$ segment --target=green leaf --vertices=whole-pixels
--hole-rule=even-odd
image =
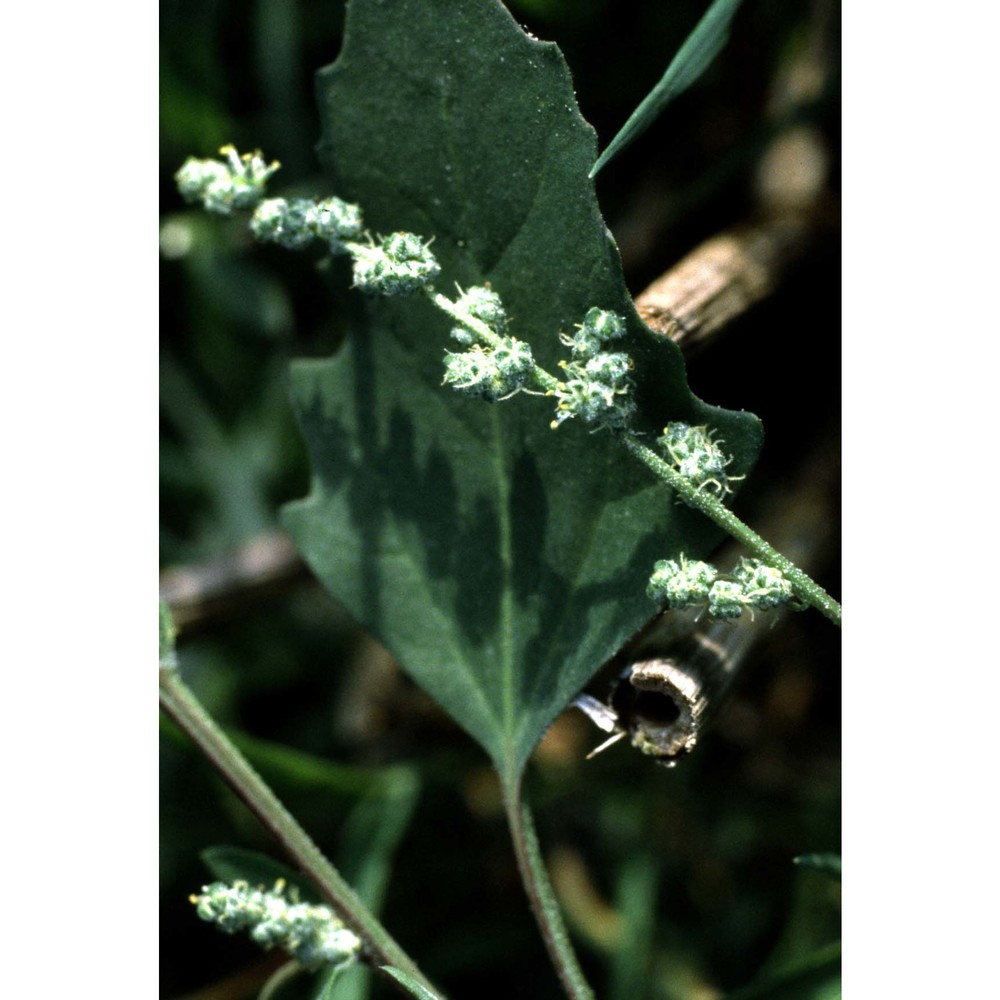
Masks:
[[[359,981],[368,974],[368,970],[358,965],[340,965],[321,972],[313,996],[314,1000],[344,1000],[343,988],[349,979],[357,977]],[[362,988],[363,995],[367,995],[367,984]]]
[[[381,911],[395,853],[412,817],[420,787],[416,774],[408,768],[399,767],[383,771],[384,780],[352,809],[337,854],[338,866],[364,903],[377,915]]]
[[[176,664],[175,646],[177,630],[168,604],[160,597],[159,602],[159,661],[161,669],[166,668],[174,668]]]
[[[801,867],[817,871],[837,882],[841,882],[841,858],[838,854],[826,853],[799,855],[793,859],[793,863]]]
[[[648,127],[672,100],[694,83],[720,52],[728,39],[731,20],[742,0],[714,0],[709,9],[685,41],[660,80],[629,118],[591,168],[589,176],[593,178],[603,166],[619,153]]]
[[[319,894],[303,876],[287,866],[259,852],[243,848],[230,846],[217,846],[202,850],[200,858],[214,877],[222,881],[231,882],[242,880],[253,886],[263,886],[270,890],[278,880],[283,880],[289,885],[297,888],[302,902],[319,903],[323,901]]]
[[[373,772],[369,769],[342,764],[284,745],[249,736],[240,732],[231,732],[231,737],[238,748],[271,784],[280,784],[280,788],[292,788],[299,793],[323,796],[327,802],[335,796],[352,800],[373,793],[380,793],[390,770]]]
[[[292,998],[301,997],[301,984],[303,979],[307,974],[305,969],[293,960],[278,968],[265,983],[258,995],[257,1000],[292,1000]]]
[[[841,943],[837,942],[816,951],[803,960],[778,972],[767,975],[748,986],[726,996],[725,1000],[839,1000],[842,994],[841,981]]]
[[[395,979],[408,990],[411,995],[419,1000],[442,1000],[436,994],[426,988],[401,970],[391,966],[381,966],[380,968]]]
[[[486,749],[510,788],[544,730],[608,658],[655,612],[644,586],[654,560],[677,554],[705,555],[720,539],[720,531],[698,513],[672,502],[669,492],[627,456],[611,436],[569,422],[554,432],[552,399],[522,396],[492,406],[441,387],[450,322],[419,295],[407,300],[361,300],[345,344],[332,360],[299,362],[292,370],[292,396],[313,460],[311,496],[285,509],[284,521],[316,574],[349,612],[396,655],[405,669]],[[576,109],[570,75],[558,48],[527,36],[495,0],[355,0],[348,9],[344,48],[336,63],[320,72],[318,88],[323,132],[320,152],[337,194],[359,202],[373,231],[406,229],[432,239],[443,270],[439,288],[490,283],[509,309],[515,335],[530,342],[538,362],[552,372],[566,352],[558,340],[596,304],[628,318],[625,348],[634,359],[640,430],[652,435],[673,419],[714,426],[735,456],[732,472],[747,473],[762,442],[757,418],[707,406],[690,393],[677,346],[647,330],[634,311],[615,248],[600,214],[587,170],[595,155],[595,134]]]
[[[620,915],[622,926],[620,945],[613,954],[609,995],[610,1000],[630,1000],[647,995],[651,974],[653,946],[656,927],[656,906],[659,883],[659,868],[656,856],[652,851],[642,850],[631,854],[620,865],[616,881],[616,910]]]

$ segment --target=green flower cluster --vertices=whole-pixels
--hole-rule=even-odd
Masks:
[[[606,342],[623,338],[625,331],[625,326],[621,317],[612,312],[593,307],[587,313],[582,324],[578,325],[573,335],[560,334],[560,340],[570,348],[574,359],[589,359],[598,353]]]
[[[717,570],[708,563],[686,559],[682,554],[678,560],[661,560],[655,563],[647,588],[647,594],[652,600],[673,610],[702,606],[706,607],[710,617],[719,620],[728,620],[740,617],[744,608],[766,610],[790,603],[793,599],[791,584],[780,571],[756,559],[742,558],[728,578],[720,576]]]
[[[397,232],[376,241],[369,236],[367,243],[354,242],[364,234],[361,207],[334,197],[317,200],[305,198],[264,198],[266,183],[280,165],[276,162],[267,165],[259,152],[240,156],[232,145],[219,150],[227,158],[223,161],[189,158],[174,176],[180,191],[187,201],[200,201],[207,210],[228,216],[235,209],[255,209],[250,222],[251,231],[258,240],[272,242],[292,250],[302,249],[316,239],[324,240],[334,254],[349,252],[353,259],[354,286],[365,292],[383,296],[406,296],[428,284],[440,273],[440,266],[422,239],[413,233]]]
[[[572,350],[572,361],[559,362],[568,377],[553,391],[558,400],[556,417],[551,426],[557,427],[565,420],[576,417],[600,427],[621,428],[628,426],[636,410],[635,403],[628,397],[632,386],[629,374],[633,365],[627,354],[601,351],[605,343],[624,337],[625,325],[621,316],[593,306],[573,335],[561,334],[559,339]]]
[[[722,442],[714,439],[710,430],[705,426],[693,426],[680,422],[672,422],[665,427],[663,435],[656,441],[661,450],[678,472],[700,489],[704,488],[723,498],[732,492],[731,484],[743,478],[726,475],[726,469],[733,459],[724,453],[719,446]]]
[[[174,176],[180,192],[189,203],[199,201],[207,211],[229,216],[233,209],[253,208],[263,197],[268,179],[280,168],[278,161],[267,164],[259,151],[241,156],[231,144],[220,148],[220,154],[226,157],[225,161],[188,158]]]
[[[328,906],[300,903],[294,888],[290,889],[286,898],[284,880],[278,880],[273,890],[253,889],[244,880],[231,883],[216,882],[204,887],[201,893],[190,897],[201,919],[215,923],[229,934],[247,930],[255,942],[265,948],[279,947],[288,952],[303,966],[314,967],[323,964],[344,965],[354,961],[361,949],[361,940],[340,921]]]
[[[689,561],[682,553],[678,561],[670,560],[660,560],[656,562],[647,587],[647,595],[659,603],[666,602],[669,609],[678,610],[705,602],[718,575],[717,570],[710,564],[699,561]]]
[[[445,373],[443,382],[472,396],[491,402],[502,400],[533,384],[534,361],[530,347],[527,343],[511,337],[501,338],[497,347],[476,345],[461,353],[448,352],[445,361]]]
[[[262,200],[255,210],[250,222],[251,231],[258,240],[275,243],[288,249],[300,250],[317,239],[325,241],[334,253],[344,252],[347,248],[344,241],[356,239],[362,233],[363,223],[360,207],[335,197],[330,197],[319,201],[305,198],[286,199],[274,198]]]
[[[453,304],[452,314],[461,322],[451,330],[452,339],[469,348],[462,353],[446,352],[444,383],[475,397],[494,402],[502,400],[520,391],[529,389],[534,383],[535,361],[529,344],[506,334],[508,318],[499,296],[488,288],[475,286],[462,293]],[[488,328],[485,334],[475,328],[480,324]],[[485,343],[481,342],[486,333],[490,339]],[[468,322],[462,325],[463,316]]]
[[[378,242],[370,241],[368,245],[352,243],[346,245],[353,258],[354,287],[367,293],[382,296],[407,296],[433,281],[440,272],[440,266],[424,241],[416,234],[405,232],[396,232]]]
[[[499,296],[487,287],[475,286],[462,293],[454,304],[456,312],[467,315],[485,324],[496,335],[501,336],[505,335],[509,320],[505,309]],[[450,332],[451,337],[459,343],[465,345],[470,345],[476,342],[477,334],[467,326],[457,325]]]
[[[741,558],[738,565],[731,575],[741,587],[745,602],[758,609],[769,609],[791,602],[793,597],[792,585],[780,570],[770,566],[758,559]]]

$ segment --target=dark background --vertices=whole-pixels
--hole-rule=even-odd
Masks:
[[[839,850],[839,633],[813,611],[774,627],[755,652],[708,739],[674,770],[659,769],[624,745],[584,762],[600,735],[575,713],[556,722],[528,778],[541,834],[586,972],[600,996],[708,999],[809,954],[839,937],[839,889],[790,861],[796,854]],[[272,191],[327,194],[313,151],[318,131],[312,75],[337,55],[343,16],[342,3],[163,1],[161,8],[162,565],[196,565],[276,527],[276,508],[308,490],[308,464],[287,400],[288,359],[334,350],[344,321],[322,275],[296,255],[251,243],[243,222],[220,220],[183,205],[171,177],[187,155],[210,156],[226,141],[283,162]],[[278,763],[259,747],[255,760],[315,839],[336,858],[353,810],[365,797],[367,769],[397,763],[412,767],[421,784],[414,813],[397,849],[382,916],[396,937],[450,996],[550,997],[560,995],[517,878],[497,789],[484,757],[306,577],[225,607],[185,630],[178,645],[184,675],[219,720],[231,729],[356,769],[340,786]],[[802,476],[824,485],[815,528],[826,544],[816,568],[821,581],[836,595],[840,323],[838,246],[839,68],[837,4],[745,0],[727,47],[705,76],[597,178],[598,192],[634,294],[706,238],[761,211],[760,170],[775,140],[802,126],[829,165],[816,206],[827,230],[783,286],[688,363],[692,388],[708,402],[758,413],[767,433],[764,455],[736,505],[751,524],[766,520]],[[197,920],[186,897],[209,879],[198,852],[221,843],[277,852],[201,759],[166,725],[162,742],[162,997],[255,996],[274,961],[243,939],[226,937]],[[558,42],[573,73],[580,108],[605,145],[656,81],[707,3],[534,0],[507,5],[532,34]],[[620,940],[629,941],[629,967],[614,966]]]

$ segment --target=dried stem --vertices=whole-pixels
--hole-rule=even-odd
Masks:
[[[650,328],[669,337],[690,354],[703,347],[717,333],[741,316],[753,305],[775,291],[792,265],[801,259],[814,243],[818,227],[806,213],[785,213],[724,231],[704,242],[647,287],[635,300],[637,312]]]

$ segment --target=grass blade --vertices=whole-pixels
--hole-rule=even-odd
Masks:
[[[742,0],[715,0],[681,47],[661,79],[633,113],[591,168],[589,177],[593,178],[601,168],[644,131],[672,100],[693,84],[719,53],[728,39],[731,20]]]

